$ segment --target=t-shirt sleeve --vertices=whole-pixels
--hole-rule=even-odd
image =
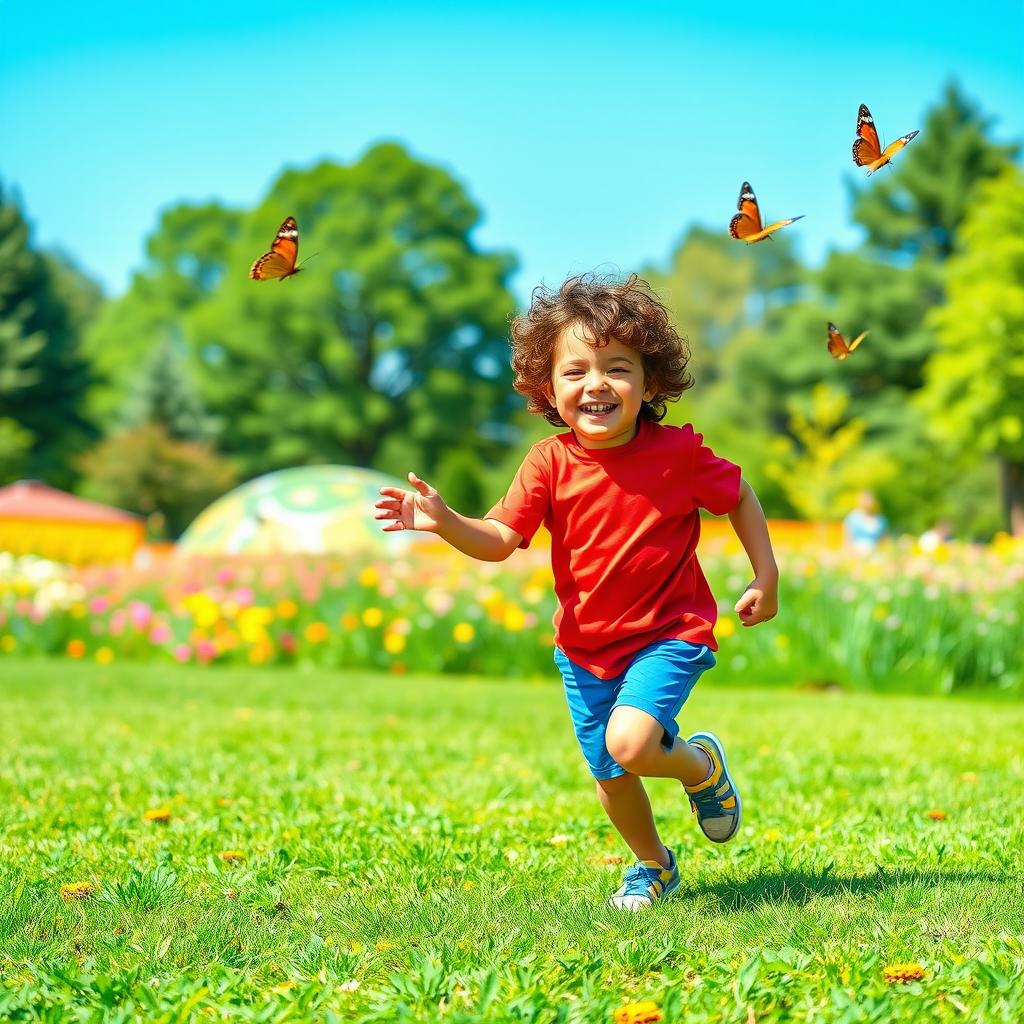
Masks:
[[[702,435],[696,432],[693,437],[694,445],[691,479],[691,491],[695,504],[718,516],[733,511],[739,501],[741,478],[741,470],[739,466],[714,454],[712,449],[704,445]]]
[[[536,531],[544,521],[550,506],[550,473],[544,453],[535,445],[527,454],[504,498],[494,505],[484,518],[497,520],[519,533],[523,538],[518,547],[527,548]]]

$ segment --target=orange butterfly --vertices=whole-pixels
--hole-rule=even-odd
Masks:
[[[869,175],[889,162],[893,156],[919,134],[918,129],[891,142],[882,152],[872,115],[865,104],[859,106],[856,132],[858,137],[852,145],[853,162],[858,166],[867,166]]]
[[[283,279],[301,272],[296,265],[298,247],[298,229],[295,219],[289,216],[282,223],[275,237],[269,252],[263,254],[253,263],[249,277],[255,280]]]
[[[827,345],[829,353],[838,360],[846,359],[858,346],[869,331],[864,331],[848,344],[843,336],[838,330],[834,323],[828,322],[828,340]]]
[[[729,228],[732,237],[750,244],[769,237],[772,233],[802,218],[802,215],[770,224],[766,227],[762,226],[762,219],[757,201],[749,183],[743,182],[737,207],[740,212],[732,217]]]

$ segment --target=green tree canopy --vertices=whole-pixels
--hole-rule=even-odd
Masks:
[[[95,287],[66,262],[46,257],[31,246],[30,229],[17,202],[0,188],[0,419],[4,423],[0,445],[0,473],[34,476],[56,486],[69,487],[75,476],[69,464],[74,453],[83,449],[95,432],[84,412],[85,391],[90,382],[89,367],[80,350],[79,329],[94,307]]]
[[[461,185],[446,170],[415,159],[396,143],[373,146],[350,167],[328,163],[283,173],[259,208],[243,215],[212,207],[178,207],[166,213],[149,245],[150,263],[93,333],[90,346],[121,400],[106,396],[106,409],[113,416],[146,353],[164,333],[188,349],[191,373],[204,406],[219,426],[218,448],[238,460],[248,475],[291,465],[340,462],[373,467],[401,475],[414,466],[428,475],[448,450],[462,447],[486,462],[501,449],[509,419],[520,404],[511,387],[507,342],[508,319],[516,304],[506,284],[515,262],[508,253],[481,251],[471,236],[481,214]],[[285,214],[296,216],[300,231],[300,258],[316,252],[298,277],[262,283],[248,279],[249,266],[268,246]]]
[[[981,186],[960,233],[957,251],[946,267],[947,303],[933,310],[929,320],[935,327],[939,346],[927,369],[927,383],[919,398],[934,434],[949,447],[998,457],[1002,467],[1003,494],[1008,523],[1015,534],[1024,536],[1024,172],[1011,164]]]

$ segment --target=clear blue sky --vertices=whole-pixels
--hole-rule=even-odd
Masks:
[[[517,251],[523,264],[513,283],[521,298],[540,280],[558,284],[566,273],[599,267],[627,271],[666,258],[688,224],[727,226],[743,179],[751,181],[767,218],[806,215],[791,231],[804,258],[816,263],[831,246],[849,247],[861,237],[850,220],[846,181],[858,174],[850,158],[858,103],[867,102],[886,141],[922,125],[924,113],[952,77],[995,121],[996,139],[1024,137],[1024,4],[1019,0],[992,3],[888,2],[741,5],[712,3],[542,4],[526,0],[492,5],[395,2],[387,5],[301,0],[276,4],[180,0],[170,4],[4,2],[0,23],[0,180],[18,190],[41,245],[61,248],[114,294],[125,288],[162,207],[181,201],[217,200],[244,208],[259,202],[284,166],[304,167],[324,158],[349,163],[377,139],[400,139],[417,157],[443,164],[460,180],[483,211],[478,244]]]

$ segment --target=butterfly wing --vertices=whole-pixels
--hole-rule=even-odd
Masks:
[[[877,133],[872,115],[864,103],[859,106],[856,133],[858,137],[853,144],[852,151],[854,163],[858,166],[865,166],[873,163],[881,157],[881,152]]]
[[[282,223],[275,237],[270,251],[260,256],[254,263],[250,271],[250,278],[256,280],[280,279],[298,273],[295,265],[298,251],[298,228],[294,217],[287,217]]]
[[[798,215],[798,216],[775,222],[763,228],[759,233],[757,237],[748,239],[749,242],[758,241],[770,235],[781,228],[787,226],[804,217],[806,215]]]
[[[737,208],[740,212],[733,217],[729,226],[729,230],[732,237],[741,240],[747,240],[749,236],[757,234],[761,231],[762,223],[758,204],[749,182],[743,182],[741,189]]]
[[[859,345],[869,332],[867,330],[858,335],[849,345],[849,352],[852,353]]]
[[[846,358],[851,350],[847,345],[843,337],[834,323],[828,322],[828,352],[836,359],[841,360]]]

